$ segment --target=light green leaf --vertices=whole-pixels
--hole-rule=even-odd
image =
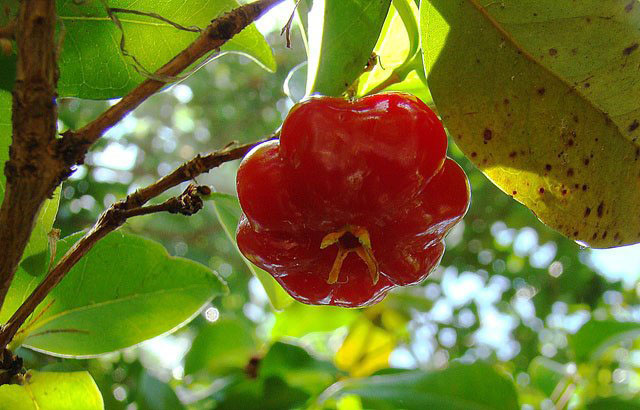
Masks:
[[[398,83],[390,85],[391,86],[385,88],[384,91],[395,91],[408,93],[417,97],[430,107],[434,108],[433,98],[427,86],[420,77],[418,73],[415,70],[410,72],[404,80]]]
[[[363,71],[379,36],[389,8],[390,0],[315,0],[309,15],[309,25],[308,29],[309,49],[307,87],[307,95],[314,93],[332,96],[340,96],[356,79]]]
[[[300,30],[301,39],[304,45],[307,57],[309,55],[308,32],[308,22],[309,12],[311,9],[313,4],[313,0],[299,0],[299,1],[295,10],[296,16],[295,20]]]
[[[201,329],[192,344],[191,348],[185,358],[185,374],[193,374],[205,369],[210,372],[215,373],[228,368],[242,368],[247,364],[250,357],[256,350],[254,341],[250,329],[238,319],[223,319]]]
[[[206,302],[226,291],[226,284],[205,266],[190,260],[169,256],[164,248],[156,242],[137,236],[115,232],[107,236],[97,243],[91,251],[76,264],[62,281],[47,297],[17,335],[14,343],[52,354],[78,357],[91,356],[124,348],[173,330],[189,321]],[[39,281],[19,268],[0,315],[0,322],[5,322],[9,316],[35,287]],[[75,234],[58,242],[58,259],[80,238],[82,234]]]
[[[310,333],[319,332],[329,332],[344,326],[348,326],[354,322],[358,317],[358,312],[354,310],[328,306],[315,306],[294,302],[281,312],[278,312],[275,316],[275,323],[271,331],[271,338],[275,340],[285,337],[301,337]]]
[[[571,3],[548,0],[538,1],[430,0],[421,2],[421,26],[425,68],[430,89],[439,113],[460,148],[498,187],[531,209],[543,222],[569,237],[595,247],[609,247],[638,242],[640,238],[640,190],[637,180],[640,170],[640,147],[629,134],[632,127],[626,115],[640,107],[640,84],[624,86],[636,76],[640,55],[629,41],[640,41],[637,25],[640,8],[628,2],[595,0],[584,1],[578,6]],[[617,29],[604,23],[590,24],[601,18],[612,20]],[[586,83],[597,84],[599,92],[585,90]],[[591,77],[577,81],[578,76],[587,73]],[[547,64],[551,60],[560,56],[563,60]],[[594,40],[603,47],[594,47]]]
[[[380,59],[375,61],[375,65],[372,70],[361,75],[358,84],[358,95],[364,95],[380,83],[390,76],[393,71],[404,63],[409,56],[408,54],[410,45],[408,36],[402,19],[395,7],[394,3],[392,3],[380,34],[378,41],[373,50]]]
[[[237,249],[235,234],[239,219],[242,213],[237,197],[231,195],[215,193],[211,196],[214,201],[216,214],[225,232],[236,248]],[[243,256],[243,259],[250,270],[258,279],[264,288],[274,309],[281,310],[294,301],[270,274],[254,265]]]
[[[418,73],[423,74],[423,69],[420,58],[412,59],[418,51],[418,19],[419,13],[418,8],[413,2],[406,0],[392,1],[392,3],[374,51],[378,57],[372,70],[361,75],[358,81],[358,88],[357,95],[362,96],[376,91],[401,91],[410,93],[418,97],[429,105],[433,104],[432,98],[426,85],[426,79],[421,79]],[[401,7],[396,9],[396,4]],[[402,9],[402,14],[398,12]]]
[[[365,409],[398,409],[411,410],[436,409],[459,410],[519,410],[517,394],[513,383],[487,365],[479,362],[471,365],[455,364],[445,370],[428,372],[414,371],[356,379],[351,379],[336,383],[323,393],[322,399],[337,399],[345,395],[356,395],[360,397]]]
[[[30,371],[27,375],[27,380],[24,385],[0,385],[0,410],[99,410],[104,409],[103,399],[97,386],[90,374],[85,371],[79,372],[61,373]]]
[[[144,79],[135,69],[132,59],[122,55],[120,48],[121,32],[107,16],[102,2],[97,0],[79,2],[72,0],[58,1],[59,20],[64,30],[64,41],[59,61],[60,69],[59,96],[98,99],[116,98],[123,95]],[[167,62],[196,38],[198,33],[182,31],[156,19],[132,14],[117,13],[125,32],[126,50],[138,60],[146,70],[152,72]],[[151,0],[108,0],[109,7],[155,13],[184,26],[206,27],[213,18],[238,6],[236,0],[193,0],[188,2],[170,1],[159,2]],[[253,24],[220,48],[222,52],[236,51],[246,54],[271,71],[275,70],[275,62],[270,48]]]
[[[31,274],[36,276],[45,273],[48,266],[49,259],[48,248],[48,234],[51,230],[58,210],[59,198],[60,189],[56,189],[52,198],[45,201],[40,212],[39,216],[23,255],[22,266]],[[0,89],[0,167],[4,168],[4,164],[8,159],[9,147],[11,143],[12,128],[11,121],[11,108],[12,102],[11,93]],[[0,172],[0,204],[4,198],[6,182],[4,172]]]
[[[570,345],[573,349],[576,359],[581,362],[592,361],[596,359],[609,347],[624,340],[631,340],[640,337],[640,324],[631,322],[620,322],[612,320],[601,321],[591,320],[579,329],[579,331],[570,338]]]

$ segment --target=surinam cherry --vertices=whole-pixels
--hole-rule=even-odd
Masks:
[[[359,307],[379,302],[392,287],[418,284],[437,266],[444,252],[444,235],[466,214],[470,199],[469,185],[463,170],[452,160],[446,157],[447,141],[445,132],[436,115],[421,101],[408,94],[389,93],[369,96],[355,101],[326,97],[314,97],[296,105],[284,121],[279,140],[269,141],[254,148],[241,163],[237,178],[238,197],[244,213],[238,226],[237,243],[242,253],[252,262],[272,275],[292,297],[304,303]]]

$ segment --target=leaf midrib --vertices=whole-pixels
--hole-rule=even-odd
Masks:
[[[98,17],[84,16],[59,16],[58,18],[62,20],[75,21],[95,21],[112,23],[112,20],[107,16]],[[173,26],[166,23],[158,22],[154,22],[138,20],[122,18],[117,18],[122,23],[128,23],[132,24],[152,26],[159,27],[167,27],[169,28]],[[113,28],[116,28],[115,24]]]
[[[558,80],[570,90],[580,96],[582,101],[583,101],[604,117],[606,122],[610,122],[614,124],[619,136],[624,139],[622,136],[622,132],[618,125],[610,119],[609,115],[588,98],[577,88],[573,86],[565,79],[548,67],[540,63],[532,54],[516,41],[514,37],[510,33],[506,31],[498,21],[480,4],[478,0],[467,0],[499,33],[504,39],[504,40],[509,42],[516,50],[520,51],[520,55],[531,62],[532,62],[538,67],[546,72],[554,78]]]
[[[30,333],[32,333],[36,330],[41,328],[54,320],[71,314],[105,306],[122,302],[129,301],[148,296],[159,295],[165,293],[171,293],[177,291],[183,291],[195,288],[201,289],[204,286],[195,284],[184,287],[168,289],[161,289],[156,291],[145,293],[138,293],[115,299],[111,299],[100,302],[94,304],[81,306],[70,309],[64,311],[42,319],[39,321],[37,326],[30,327]],[[24,339],[28,338],[27,334]],[[215,290],[211,288],[212,291]]]

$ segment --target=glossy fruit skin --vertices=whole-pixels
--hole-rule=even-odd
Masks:
[[[469,185],[465,174],[454,161],[446,157],[447,141],[445,132],[436,115],[421,101],[408,94],[388,93],[369,96],[355,101],[326,97],[315,97],[298,104],[291,110],[282,127],[280,140],[269,141],[253,149],[241,163],[237,178],[238,195],[244,214],[238,226],[237,243],[242,253],[252,262],[272,275],[292,297],[303,303],[359,307],[379,302],[391,288],[419,283],[437,266],[444,252],[444,235],[466,214],[470,199]],[[343,260],[335,283],[328,279],[340,251]],[[327,236],[346,231],[339,241],[327,242]],[[378,270],[374,276],[371,259]]]

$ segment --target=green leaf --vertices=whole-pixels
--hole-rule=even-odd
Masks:
[[[393,84],[385,88],[384,91],[395,91],[408,93],[417,97],[429,106],[433,108],[434,106],[433,98],[427,86],[420,77],[418,73],[415,70],[410,72],[404,80],[398,83]]]
[[[298,302],[294,302],[281,312],[276,313],[275,318],[275,323],[271,331],[271,338],[275,340],[285,337],[293,337],[298,338],[310,333],[321,332],[330,332],[344,326],[348,326],[354,322],[358,317],[358,311],[338,307],[324,306],[314,306],[303,304]]]
[[[145,79],[136,71],[132,59],[123,55],[120,49],[121,32],[108,17],[101,1],[82,1],[65,0],[58,2],[59,19],[64,31],[64,41],[59,60],[60,76],[58,92],[60,96],[99,99],[115,98],[123,95]],[[132,14],[117,13],[125,32],[126,50],[138,60],[146,70],[153,72],[167,62],[196,38],[198,33],[182,31],[156,19]],[[185,26],[206,27],[213,18],[238,6],[236,0],[193,0],[186,4],[175,1],[158,2],[151,0],[109,0],[109,6],[159,14],[165,18]],[[275,70],[275,62],[270,48],[258,30],[252,25],[236,36],[221,48],[221,52],[239,52],[249,56],[271,71]]]
[[[205,369],[210,372],[214,373],[231,368],[243,368],[248,362],[250,357],[256,349],[251,330],[238,319],[223,319],[201,329],[192,344],[191,348],[185,358],[185,374],[193,374]]]
[[[297,389],[286,384],[282,379],[275,377],[270,377],[265,380],[259,379],[257,380],[244,377],[237,383],[233,384],[218,394],[214,396],[216,400],[215,407],[216,410],[269,410],[298,409],[309,408],[303,404],[309,399],[309,394],[300,389]]]
[[[315,0],[308,17],[309,25],[308,29],[309,49],[307,87],[307,95],[315,93],[331,96],[340,96],[356,79],[362,72],[369,58],[378,38],[389,9],[390,0],[371,1],[367,0]]]
[[[142,373],[138,383],[138,397],[136,401],[139,410],[181,410],[185,408],[172,388],[167,384],[150,375],[146,371]]]
[[[391,375],[375,376],[359,379],[351,379],[336,383],[323,393],[323,399],[331,398],[336,399],[346,395],[359,395],[365,409],[388,409],[421,410],[425,409],[476,410],[498,409],[503,410],[519,409],[517,394],[514,385],[491,367],[480,362],[470,365],[455,364],[445,370],[429,372],[419,371],[410,371]]]
[[[214,201],[215,210],[219,221],[228,237],[232,242],[238,251],[235,236],[236,229],[242,212],[237,197],[228,194],[214,193],[211,197]],[[241,256],[252,273],[258,278],[265,290],[274,309],[279,310],[283,309],[294,301],[270,274],[254,265],[243,256]]]
[[[10,93],[0,89],[0,165],[4,170],[4,164],[9,158],[9,146],[11,145],[12,131],[12,127],[11,120],[12,116],[11,112],[12,102],[12,97]],[[0,172],[0,204],[4,198],[6,179],[4,172]]]
[[[57,213],[59,204],[61,187],[58,187],[54,192],[52,198],[46,200],[43,205],[22,257],[21,267],[29,274],[35,276],[40,276],[47,272],[50,260],[49,235],[52,229]]]
[[[24,252],[23,255],[22,267],[31,274],[36,276],[45,273],[49,263],[48,242],[48,234],[51,230],[58,210],[59,198],[60,189],[56,189],[52,198],[45,201]],[[9,159],[8,155],[12,132],[11,115],[12,98],[10,93],[0,89],[0,166],[4,169],[5,162]],[[3,201],[5,192],[6,180],[4,172],[0,172],[0,204]]]
[[[621,398],[611,397],[609,398],[599,398],[590,402],[585,406],[586,410],[611,410],[615,409],[634,410],[640,410],[640,401],[631,399],[629,400]]]
[[[418,18],[419,12],[414,3],[407,0],[399,0],[392,3],[374,51],[378,57],[372,70],[361,75],[358,81],[358,88],[357,95],[362,96],[379,90],[392,91],[401,91],[410,93],[418,97],[429,105],[433,104],[432,98],[426,85],[426,79],[422,79],[418,73],[423,73],[422,62],[417,50],[419,37],[418,26]]]
[[[116,232],[108,235],[97,243],[91,251],[76,264],[58,286],[54,288],[17,335],[14,344],[23,344],[27,347],[52,354],[85,357],[104,353],[124,348],[173,330],[189,321],[206,302],[226,291],[226,284],[205,266],[190,260],[169,256],[164,248],[156,242],[137,236]],[[19,268],[0,315],[0,322],[5,322],[9,316],[35,287],[39,281]],[[81,236],[80,232],[58,242],[58,260]]]
[[[522,47],[528,51],[539,63],[580,90],[582,96],[608,115],[627,139],[634,141],[640,136],[640,128],[631,129],[634,122],[640,121],[640,85],[637,81],[637,65],[640,61],[640,51],[636,45],[640,42],[638,23],[640,16],[640,5],[635,1],[605,0],[590,0],[572,4],[550,0],[511,0],[504,3],[504,7],[489,7],[489,1],[481,1],[489,12]]]
[[[279,342],[275,342],[271,347],[265,356],[261,361],[259,367],[259,376],[264,379],[273,376],[281,377],[289,385],[293,387],[302,389],[313,395],[318,394],[327,387],[334,381],[337,370],[331,363],[319,360],[312,356],[302,347],[287,343]]]
[[[570,339],[570,345],[573,349],[576,359],[581,362],[586,362],[595,360],[609,347],[624,340],[634,339],[640,337],[640,324],[631,322],[621,322],[610,320],[601,321],[591,320],[579,329]]]
[[[12,90],[15,81],[17,60],[17,55],[15,54],[6,55],[0,52],[0,89],[7,90]]]
[[[640,238],[640,190],[637,180],[640,170],[640,145],[634,140],[639,134],[621,111],[637,112],[640,102],[640,85],[629,79],[636,78],[640,55],[629,41],[640,41],[637,23],[640,8],[628,2],[595,0],[581,1],[579,7],[571,2],[544,1],[430,0],[421,2],[421,27],[425,69],[428,76],[428,83],[439,113],[460,148],[498,187],[531,209],[544,223],[573,239],[595,247],[609,247],[638,242]],[[599,84],[600,94],[585,89],[586,83]],[[577,82],[577,76],[588,73],[589,77]],[[563,60],[549,64],[550,60],[561,55]],[[602,18],[612,22],[593,24]],[[594,41],[604,46],[594,48]]]
[[[104,409],[103,399],[96,384],[88,372],[55,373],[31,371],[27,374],[27,380],[24,385],[0,385],[0,410],[99,410]]]

